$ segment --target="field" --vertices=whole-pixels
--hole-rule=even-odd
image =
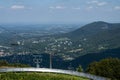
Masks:
[[[73,76],[69,75],[60,74],[50,73],[0,73],[0,80],[89,80],[89,79],[82,77]]]

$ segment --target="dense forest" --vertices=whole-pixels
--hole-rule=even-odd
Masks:
[[[104,59],[98,62],[94,62],[89,65],[86,71],[92,74],[93,74],[106,77],[111,78],[113,80],[119,80],[120,78],[120,59],[116,58],[107,58],[109,59]]]

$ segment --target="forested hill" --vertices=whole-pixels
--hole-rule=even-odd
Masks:
[[[77,55],[80,54],[85,54],[90,53],[97,52],[109,49],[113,49],[118,48],[120,47],[120,42],[119,44],[120,38],[120,23],[110,23],[99,21],[98,22],[94,22],[86,25],[74,31],[63,35],[64,36],[69,37],[76,45],[79,44],[82,50],[82,51],[77,54]]]
[[[71,64],[71,66],[76,67],[80,65],[82,65],[84,69],[85,68],[89,65],[88,64],[92,63],[90,62],[100,61],[101,59],[110,58],[119,58],[120,60],[120,48],[115,48],[117,49],[110,49],[103,51],[102,51],[98,53],[93,53],[82,56],[79,57],[71,61],[72,66]]]
[[[120,28],[120,23],[109,23],[101,21],[96,22],[90,23],[78,29],[67,34],[67,36],[69,36],[75,38],[75,37],[78,38],[83,37],[92,36],[96,34],[101,33],[104,31],[106,31],[104,32],[108,31]]]

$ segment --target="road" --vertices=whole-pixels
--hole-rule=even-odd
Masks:
[[[43,68],[0,68],[0,72],[44,72],[57,73],[66,74],[78,76],[86,77],[92,80],[110,80],[110,79],[98,76],[92,75],[87,73],[79,72],[68,70],[55,69]]]

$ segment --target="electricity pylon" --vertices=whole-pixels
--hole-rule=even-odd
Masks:
[[[50,62],[49,66],[51,70],[52,68],[52,55],[55,53],[56,49],[52,47],[48,47],[50,48],[46,48],[46,53],[48,53],[50,55],[49,60],[50,58],[49,62],[50,60],[49,64]]]
[[[37,55],[33,55],[34,59],[33,57],[33,61],[36,65],[36,68],[40,68],[40,64],[42,61],[42,56],[38,54]]]

